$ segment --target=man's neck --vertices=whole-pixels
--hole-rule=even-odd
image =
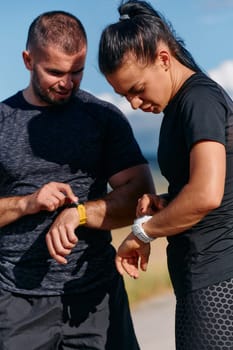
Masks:
[[[26,101],[30,104],[35,106],[44,107],[48,106],[48,103],[42,101],[37,98],[33,92],[30,86],[29,86],[24,90],[23,91],[23,96]]]

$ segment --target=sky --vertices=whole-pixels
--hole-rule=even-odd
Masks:
[[[119,16],[117,10],[120,0],[42,0],[38,1],[28,0],[6,0],[1,3],[0,20],[1,46],[0,63],[0,100],[4,99],[27,86],[29,79],[29,72],[25,69],[22,59],[22,51],[24,51],[28,28],[35,17],[46,11],[55,10],[62,10],[70,12],[80,19],[86,30],[88,38],[88,52],[84,76],[81,87],[101,98],[114,103],[124,112],[131,124],[137,139],[142,149],[145,154],[156,154],[158,136],[162,115],[146,114],[142,112],[131,110],[128,102],[116,95],[99,71],[97,59],[98,53],[98,43],[102,31],[108,24],[118,21]],[[212,78],[220,83],[229,93],[233,98],[233,47],[232,43],[233,27],[233,0],[150,0],[151,4],[165,16],[172,24],[178,36],[184,40],[187,48],[192,54],[197,62]]]

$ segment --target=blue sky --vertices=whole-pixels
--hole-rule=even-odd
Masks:
[[[132,125],[139,142],[147,154],[156,146],[157,134],[161,118],[154,115],[144,115],[140,112],[134,113],[123,100],[116,97],[112,90],[98,70],[97,57],[98,43],[101,31],[110,23],[118,20],[117,6],[120,0],[42,0],[38,1],[28,0],[7,0],[2,2],[0,16],[1,49],[0,62],[1,71],[0,100],[1,100],[26,87],[28,83],[29,75],[22,62],[21,54],[25,46],[26,37],[28,28],[33,19],[42,12],[52,10],[64,10],[70,12],[79,17],[86,29],[88,37],[88,55],[82,87],[101,97],[109,100],[118,105],[127,115]],[[218,81],[233,95],[233,48],[232,44],[233,24],[233,0],[151,0],[150,3],[166,17],[173,25],[178,35],[184,39],[186,45],[202,68]]]

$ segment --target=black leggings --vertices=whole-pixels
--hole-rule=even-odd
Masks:
[[[177,299],[176,314],[176,350],[233,350],[233,279],[231,279],[203,289],[198,290],[188,294],[184,297]]]

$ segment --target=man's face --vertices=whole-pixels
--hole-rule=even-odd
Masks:
[[[82,79],[86,55],[86,46],[84,46],[82,50],[76,54],[70,55],[66,54],[57,48],[55,47],[50,47],[46,49],[35,49],[29,52],[28,51],[24,52],[24,60],[26,67],[31,71],[31,79],[27,95],[30,103],[42,106],[57,105],[66,103],[79,87]]]

